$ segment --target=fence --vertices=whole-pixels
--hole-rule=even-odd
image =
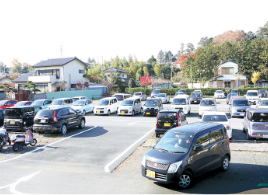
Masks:
[[[101,89],[93,89],[89,90],[82,90],[70,91],[52,92],[47,92],[46,97],[47,95],[47,99],[55,99],[60,98],[71,97],[71,98],[75,96],[85,96],[89,98],[90,99],[98,99],[102,98],[103,90]]]

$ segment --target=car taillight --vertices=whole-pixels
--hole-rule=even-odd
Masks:
[[[21,124],[23,122],[21,118],[19,121]]]
[[[180,119],[178,113],[177,114],[177,118],[178,124],[176,125],[180,126],[181,124]]]
[[[142,97],[142,96],[143,95],[139,96]]]
[[[156,129],[158,126],[158,117],[159,113],[158,112],[156,119]]]
[[[54,122],[58,122],[56,114],[56,111],[54,111],[54,116],[53,120]]]
[[[226,129],[229,130],[230,128],[229,124],[228,126],[227,124]]]

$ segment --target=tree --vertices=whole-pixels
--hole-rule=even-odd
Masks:
[[[154,71],[157,77],[158,76],[161,74],[161,66],[158,64],[157,63],[154,67]]]
[[[189,55],[195,51],[195,48],[193,44],[191,43],[189,43],[187,44],[186,53]]]
[[[139,81],[141,74],[138,72],[136,72],[136,81]]]
[[[256,81],[258,81],[260,77],[260,73],[255,71],[256,72],[253,72],[251,80],[254,84],[254,88],[255,86]]]
[[[217,36],[213,39],[213,43],[214,42],[218,44],[223,44],[225,42],[236,43],[242,41],[242,40],[247,38],[247,34],[242,31],[237,30],[235,31],[230,31],[232,30],[225,32],[222,34]]]
[[[149,74],[145,75],[140,77],[141,84],[145,87],[149,85],[151,85],[152,76],[149,76]]]
[[[152,54],[151,58],[149,58],[147,62],[152,64],[157,62],[157,61]]]
[[[202,37],[199,42],[198,45],[199,47],[203,47],[207,46],[213,42],[213,38],[203,37]]]
[[[169,62],[171,59],[171,58],[173,55],[171,51],[169,51],[165,53],[165,62]]]
[[[7,83],[2,83],[4,84],[0,85],[0,88],[5,90],[3,91],[6,93],[10,91],[14,90],[14,88],[8,85],[10,84]]]
[[[19,77],[20,76],[19,73],[14,73],[10,75],[11,80],[13,80]]]
[[[160,50],[157,56],[158,61],[159,59],[160,64],[163,62],[164,58],[164,52],[161,50]]]
[[[267,37],[268,35],[268,22],[263,26],[265,27],[260,27],[258,31],[257,30],[257,35],[261,37]]]
[[[181,66],[182,68],[184,65],[184,64],[186,61],[188,57],[188,55],[187,54],[183,54],[178,58],[178,62]]]
[[[145,76],[146,75],[148,74],[148,69],[145,65],[143,68],[143,72]]]
[[[38,89],[36,89],[37,85],[38,84],[36,84],[31,81],[27,81],[27,84],[26,84],[21,87],[27,88],[31,89],[29,90],[34,92],[34,95],[36,91],[41,91]]]
[[[180,51],[180,55],[184,54],[185,50],[184,52],[184,43],[181,43]]]

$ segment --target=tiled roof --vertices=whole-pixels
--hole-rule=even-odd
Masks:
[[[115,72],[128,73],[127,71],[117,68],[113,67],[111,67],[102,71],[103,72]]]
[[[208,80],[211,80],[221,77],[225,76],[223,75],[219,75],[210,79]]]
[[[17,78],[13,80],[11,81],[13,82],[27,82],[28,80],[28,76],[31,76],[35,74],[35,70],[33,70],[29,72],[24,74]]]
[[[227,62],[231,62],[235,63],[239,65],[241,65],[241,64],[237,62],[230,59],[228,59],[228,60],[221,63],[216,66],[217,67]]]
[[[60,65],[61,66],[66,64],[74,60],[78,60],[80,62],[85,66],[86,66],[88,65],[77,58],[75,57],[71,57],[69,58],[61,58],[53,59],[49,59],[45,61],[42,61],[32,66],[33,68],[40,67],[58,66]]]

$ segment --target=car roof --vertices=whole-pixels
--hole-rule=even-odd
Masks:
[[[160,99],[158,98],[147,98],[146,102],[148,100],[159,100],[160,102]]]
[[[268,109],[266,108],[248,108],[247,110],[251,112],[258,113],[264,113],[262,112],[267,113],[268,113]]]
[[[71,98],[58,98],[53,100],[62,100],[69,99],[73,99]]]
[[[185,98],[189,97],[189,96],[185,94],[186,95],[178,95],[173,98],[173,99],[180,98]]]
[[[258,90],[249,90],[246,92],[258,92]]]
[[[176,132],[188,134],[196,134],[203,131],[208,131],[208,132],[212,130],[220,128],[224,128],[223,124],[214,123],[198,122],[197,123],[193,123],[186,125],[174,128],[169,130],[170,131],[175,133]]]
[[[113,95],[130,95],[132,94],[120,93],[116,93],[116,94]]]
[[[105,100],[118,99],[115,97],[108,97],[104,98],[99,100]]]
[[[180,109],[172,109],[168,110],[170,109],[167,109],[159,111],[159,113],[165,113],[176,112],[176,113],[180,112]]]
[[[246,98],[242,98],[238,97],[240,98],[232,98],[232,102],[234,100],[248,100]]]
[[[202,101],[205,100],[216,100],[213,98],[203,98]]]
[[[207,111],[202,114],[204,115],[225,115],[226,117],[226,113],[224,112],[219,112],[211,111]]]
[[[41,111],[44,110],[59,110],[69,108],[71,108],[71,106],[66,106],[64,107],[50,107],[52,108],[49,107],[41,110]]]

